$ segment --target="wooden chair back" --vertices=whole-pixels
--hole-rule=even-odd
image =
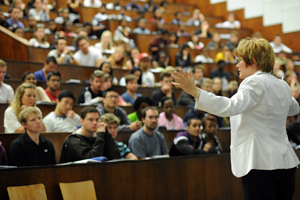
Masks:
[[[59,183],[60,189],[64,200],[79,200],[86,199],[93,200],[97,200],[94,186],[94,182],[92,180],[88,180],[88,181],[77,182],[69,183]]]
[[[7,189],[9,197],[10,200],[47,200],[47,197],[45,187],[43,184],[35,184],[33,185],[21,186],[7,187]]]

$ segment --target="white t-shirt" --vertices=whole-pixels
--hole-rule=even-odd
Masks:
[[[153,73],[149,71],[145,72],[143,72],[142,75],[142,84],[145,84],[149,87],[153,87],[155,82],[155,78]]]
[[[13,108],[11,107],[9,107],[5,110],[4,115],[4,123],[5,133],[14,133],[17,128],[22,127],[22,125],[19,121],[17,117]],[[34,107],[37,108],[41,115],[42,117],[42,113],[38,107]]]
[[[43,121],[46,127],[46,132],[72,132],[76,130],[78,126],[81,126],[80,120],[80,116],[77,114],[74,115],[73,119],[69,118],[65,116],[64,117],[60,116],[57,116],[54,112],[50,112],[47,116],[44,117]]]
[[[226,22],[216,24],[216,27],[219,28],[229,28],[234,29],[235,27],[235,25],[240,28],[241,26],[240,22],[237,20],[236,19],[233,23],[229,21],[224,21]]]
[[[41,43],[38,42],[36,38],[31,38],[29,41],[29,43],[33,45],[34,47],[49,48],[50,46],[51,45],[47,42]]]
[[[8,103],[8,101],[12,101],[14,96],[14,92],[13,88],[9,85],[2,82],[0,88],[0,103]]]
[[[83,54],[81,50],[79,50],[75,53],[74,58],[80,62],[82,64],[80,65],[95,67],[95,66],[98,67],[100,66],[96,66],[96,61],[100,59],[102,59],[102,54],[100,50],[92,46],[89,46],[88,49],[89,50],[88,54]]]
[[[213,63],[214,61],[212,58],[206,57],[203,55],[197,55],[194,61],[195,63],[199,62],[206,63]]]

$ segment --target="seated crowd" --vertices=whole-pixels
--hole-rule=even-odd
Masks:
[[[45,4],[43,0],[32,0],[28,14],[26,9],[14,6],[9,11],[10,17],[7,21],[3,16],[3,11],[0,7],[0,25],[18,34],[16,30],[33,31],[33,37],[28,41],[33,47],[50,49],[42,68],[37,71],[27,71],[22,77],[23,83],[15,90],[3,81],[10,76],[6,72],[8,66],[5,61],[0,60],[0,103],[10,103],[4,113],[4,125],[5,133],[23,133],[10,144],[9,160],[0,158],[0,165],[31,166],[56,164],[53,143],[39,135],[44,132],[69,132],[70,134],[64,142],[61,153],[60,163],[72,162],[90,158],[104,156],[109,160],[116,159],[128,159],[135,160],[158,156],[170,157],[203,154],[219,154],[223,152],[220,141],[216,135],[217,129],[230,126],[230,120],[194,109],[195,101],[192,96],[183,91],[176,98],[172,74],[180,67],[191,72],[197,86],[205,91],[230,98],[237,92],[239,83],[238,71],[229,72],[228,66],[238,63],[233,53],[240,40],[237,30],[241,28],[241,24],[233,13],[229,13],[227,21],[215,25],[219,28],[233,28],[228,41],[221,40],[221,33],[209,33],[209,23],[198,8],[191,14],[192,18],[185,22],[182,19],[182,13],[178,10],[174,15],[174,20],[167,22],[162,15],[171,13],[165,0],[160,6],[147,2],[143,8],[134,2],[125,6],[119,6],[119,15],[108,15],[106,9],[117,8],[114,4],[95,5],[81,4],[76,1],[68,1],[68,7],[58,9],[60,15],[54,19],[49,18],[51,11],[56,9],[53,5]],[[299,103],[300,95],[299,73],[294,68],[300,60],[300,54],[295,52],[290,56],[293,51],[281,42],[281,35],[275,35],[274,40],[270,42],[277,56],[274,68],[273,75],[286,81],[291,89],[291,94]],[[64,74],[59,73],[59,65],[79,65],[95,68],[88,81],[88,85],[75,95],[71,90],[61,90],[61,81]],[[70,27],[80,22],[80,15],[74,11],[76,6],[90,6],[100,7],[99,11],[90,22],[83,22],[74,34]],[[287,118],[287,135],[296,149],[300,144],[300,116]],[[131,21],[138,21],[137,26],[131,33],[154,35],[148,46],[149,52],[141,52],[135,41],[130,37],[131,31],[128,25]],[[51,102],[57,105],[55,109],[43,118],[42,110],[38,108],[40,102]],[[169,150],[162,130],[179,130]],[[107,30],[102,22],[112,19],[120,20],[120,25],[114,30]],[[127,144],[114,140],[123,130],[132,132]],[[171,66],[167,48],[180,48],[175,57],[176,66]],[[178,106],[191,107],[184,116],[178,116],[175,111]],[[118,80],[114,74],[114,69],[126,70],[130,73]],[[151,33],[145,26],[147,22],[157,23],[157,30]],[[125,15],[127,9],[140,13],[137,20]],[[164,27],[168,23],[178,25],[178,30],[171,32]],[[79,114],[72,110],[76,103],[85,106]],[[155,88],[151,94],[143,95],[139,92],[145,88]],[[199,27],[195,32],[189,33],[185,31],[185,26]],[[178,38],[190,36],[188,43],[178,44]],[[47,35],[55,35],[55,44],[50,44],[47,40]],[[133,106],[135,113],[126,113],[124,106]],[[209,50],[219,50],[214,59],[209,57]],[[215,69],[207,71],[205,63],[214,63]],[[153,18],[147,20],[144,14],[148,11],[153,11]],[[190,52],[194,49],[199,50],[199,54],[193,59]],[[259,33],[253,33],[252,40],[263,38]],[[123,86],[125,93],[119,93],[115,86]],[[19,20],[27,17],[28,28]],[[74,43],[67,45],[68,37],[74,37]],[[160,81],[155,83],[155,73],[160,73]],[[210,38],[210,42],[206,45],[202,42],[202,38]],[[93,46],[90,41],[96,38],[101,40]],[[47,87],[42,89],[39,82],[45,82]]]

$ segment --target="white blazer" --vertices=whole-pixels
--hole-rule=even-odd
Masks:
[[[217,96],[212,93],[201,90],[199,98],[195,104],[195,108],[208,112],[221,117],[226,117],[230,116],[231,126],[231,164],[233,174],[237,177],[245,176],[251,169],[266,170],[283,169],[287,169],[295,167],[299,164],[299,160],[288,140],[286,132],[286,122],[287,116],[292,116],[299,113],[299,106],[296,100],[292,97],[290,88],[286,82],[279,79],[268,73],[259,71],[243,80],[236,94],[230,98]]]

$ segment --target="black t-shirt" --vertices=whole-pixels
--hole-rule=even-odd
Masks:
[[[78,104],[85,103],[85,92],[87,92],[87,90],[90,94],[91,95],[91,99],[93,99],[97,97],[103,97],[103,91],[101,90],[97,93],[99,94],[94,94],[91,89],[91,86],[87,87],[81,90],[78,98]]]
[[[152,95],[151,99],[154,105],[158,106],[158,105],[162,98],[166,96],[166,94],[162,92],[161,88],[157,89],[152,93]],[[175,95],[172,89],[172,99],[174,103],[175,106],[176,104],[176,100]]]
[[[13,141],[12,142],[10,146],[10,162],[9,164],[13,166],[33,166],[48,165],[52,165],[56,164],[55,155],[55,151],[52,142],[46,139],[41,136],[39,136],[39,145],[38,145],[28,136],[27,132],[21,135]]]

